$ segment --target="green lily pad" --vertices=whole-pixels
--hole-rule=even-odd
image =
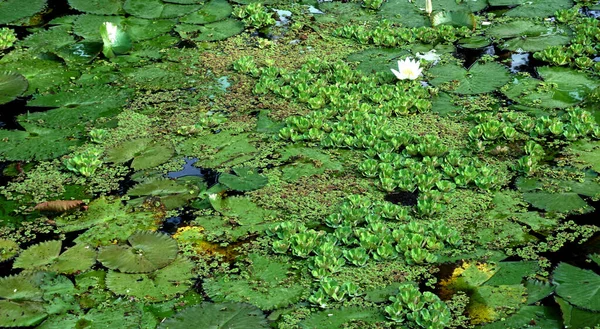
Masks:
[[[444,92],[440,92],[432,101],[432,111],[439,114],[439,115],[444,116],[460,113],[463,109],[463,107],[456,105],[454,100],[450,94]]]
[[[287,181],[294,181],[303,176],[310,176],[324,173],[327,170],[341,171],[343,168],[342,163],[331,158],[332,157],[315,149],[302,147],[290,146],[282,154],[282,162],[292,158],[296,159],[294,162],[283,167],[283,178]]]
[[[235,135],[229,131],[224,131],[219,133],[196,138],[189,139],[179,145],[179,153],[186,156],[200,158],[196,164],[202,167],[215,168],[228,166],[229,167],[241,164],[254,158],[258,150],[253,144],[249,134],[243,134]]]
[[[7,103],[15,99],[26,91],[28,87],[28,83],[26,78],[22,75],[18,73],[12,72],[0,72],[0,104]]]
[[[7,300],[0,300],[0,326],[5,327],[27,327],[36,325],[45,319],[48,315],[45,311],[43,303],[23,301],[25,302],[18,302]]]
[[[573,144],[569,151],[569,152],[573,154],[575,162],[574,165],[581,169],[590,168],[596,172],[600,172],[600,142],[596,141],[591,142],[577,142]]]
[[[40,243],[30,247],[26,250],[22,252],[16,260],[13,266],[15,268],[19,268],[30,269],[38,267],[49,264],[55,260],[59,255],[61,247],[61,241],[55,240]]]
[[[201,9],[195,12],[182,17],[179,21],[183,23],[194,24],[205,24],[214,22],[222,20],[230,16],[234,8],[225,0],[211,0],[204,5]]]
[[[134,205],[140,204],[150,196],[160,198],[160,202],[164,205],[166,209],[175,209],[185,205],[189,201],[197,197],[200,192],[206,190],[206,183],[199,178],[196,180],[187,179],[184,177],[176,180],[157,178],[153,178],[136,185],[127,191],[128,196],[142,197],[138,199],[132,199],[127,203]]]
[[[338,309],[330,309],[323,311],[311,313],[309,317],[299,323],[300,328],[305,329],[321,328],[336,329],[342,328],[344,324],[353,321],[360,321],[366,323],[373,323],[385,321],[385,318],[380,310],[376,308],[350,307],[343,307]]]
[[[517,312],[501,320],[487,324],[477,328],[484,329],[496,329],[519,328],[559,329],[563,328],[560,314],[554,307],[540,306],[522,306]],[[534,322],[535,326],[531,327]]]
[[[386,73],[391,82],[395,78],[390,68],[397,68],[397,60],[410,54],[407,50],[396,48],[371,48],[352,53],[346,57],[347,61],[360,62],[356,69],[361,71],[365,74],[372,74],[380,72]]]
[[[10,300],[20,301],[24,300],[35,301],[41,301],[43,296],[43,291],[40,289],[38,279],[30,275],[19,274],[5,277],[0,277],[0,298]]]
[[[564,328],[574,328],[578,329],[591,328],[592,326],[597,327],[600,323],[600,313],[596,312],[592,312],[578,308],[573,306],[563,299],[557,296],[553,297],[557,303],[560,307],[563,316],[562,316]],[[562,326],[559,328],[563,328]]]
[[[123,8],[127,13],[138,17],[150,19],[163,18],[171,18],[183,16],[201,9],[201,5],[186,5],[169,3],[158,0],[126,0]]]
[[[14,22],[21,19],[30,17],[42,11],[46,8],[47,4],[47,0],[34,0],[28,1],[26,6],[21,0],[3,0],[0,4],[0,25],[7,24]]]
[[[72,8],[82,12],[101,15],[114,15],[118,14],[122,7],[124,0],[68,0],[69,4]]]
[[[60,57],[66,61],[68,65],[73,64],[88,64],[92,61],[99,55],[102,50],[103,43],[93,42],[80,42],[71,44],[64,46],[60,48],[55,51],[56,55]]]
[[[573,305],[583,309],[597,312],[600,311],[600,276],[590,270],[584,270],[574,266],[561,262],[553,272],[553,282],[556,286],[556,294]]]
[[[514,16],[535,18],[542,17],[553,16],[556,11],[572,8],[574,4],[572,0],[487,0],[491,6],[518,6],[504,13],[505,16]]]
[[[527,77],[518,77],[513,80],[504,92],[511,99],[519,102],[524,105],[533,106],[539,106],[545,108],[564,108],[578,104],[584,100],[594,89],[600,86],[600,82],[589,77],[585,73],[568,68],[547,66],[537,68],[538,72],[544,81]]]
[[[431,84],[454,93],[471,95],[476,94],[491,92],[506,84],[510,79],[510,75],[507,68],[500,64],[493,62],[481,64],[476,62],[468,71],[460,66],[453,64],[449,64],[433,67],[428,73],[433,77],[430,81]]]
[[[223,40],[240,33],[244,30],[244,24],[239,20],[230,18],[224,20],[206,24],[207,25],[198,26],[197,30],[198,32],[197,36],[192,40],[199,41],[216,41]]]
[[[131,167],[136,170],[148,169],[159,165],[169,160],[172,156],[174,152],[171,146],[164,142],[158,142],[148,138],[142,138],[125,142],[107,151],[107,160],[110,162],[122,163],[133,159]]]
[[[127,34],[131,37],[132,41],[136,42],[144,40],[148,40],[156,38],[169,33],[173,28],[176,22],[174,19],[145,19],[131,16],[122,23],[126,30]]]
[[[567,213],[575,211],[582,211],[586,212],[591,211],[590,207],[587,204],[577,193],[559,193],[537,192],[529,192],[523,194],[523,198],[533,206],[547,211]]]
[[[56,61],[41,59],[21,59],[14,62],[8,62],[0,63],[0,71],[10,71],[19,73],[24,76],[29,84],[25,95],[30,95],[38,91],[43,92],[54,88],[61,85],[66,85],[73,79],[77,78],[80,74],[78,71],[70,70],[62,64]]]
[[[107,268],[126,273],[148,273],[164,267],[169,264],[176,258],[178,249],[177,242],[168,235],[163,233],[153,232],[137,232],[128,238],[129,246],[123,245],[111,245],[101,248],[98,254],[98,260]]]
[[[527,300],[526,304],[530,305],[539,301],[553,293],[555,289],[555,286],[545,282],[534,280],[528,280],[525,284],[527,291]]]
[[[305,290],[303,286],[289,279],[290,264],[273,260],[267,257],[254,254],[248,255],[252,263],[251,267],[245,275],[237,277],[234,279],[228,276],[205,280],[203,284],[203,288],[213,301],[218,302],[230,301],[235,302],[246,302],[266,311],[287,306],[298,301]]]
[[[219,182],[223,184],[231,189],[239,191],[250,191],[262,188],[264,186],[268,183],[267,177],[260,175],[250,168],[239,167],[237,168],[233,168],[235,175],[227,173],[224,173],[219,176]]]
[[[524,277],[529,276],[536,273],[539,269],[539,264],[535,261],[514,261],[512,262],[502,262],[498,263],[499,270],[489,280],[485,282],[485,285],[497,286],[502,285],[517,285],[522,283]]]
[[[80,133],[71,129],[52,129],[40,127],[26,122],[20,122],[25,131],[16,131],[0,130],[0,158],[11,161],[20,160],[49,160],[68,153],[70,147],[82,144],[82,141],[75,138]]]
[[[89,14],[83,14],[77,16],[73,24],[73,33],[78,36],[85,38],[86,41],[91,42],[103,42],[100,32],[100,28],[102,27],[103,23],[108,22],[119,25],[123,25],[126,20],[123,16],[108,16]]]
[[[44,242],[34,245],[23,251],[15,261],[13,268],[22,268],[28,270],[43,270],[60,273],[70,274],[87,270],[95,263],[96,257],[95,249],[85,245],[81,244],[76,245],[70,248],[59,256],[62,244],[60,240]]]
[[[70,26],[65,25],[63,26],[58,26],[52,27],[47,30],[42,30],[30,35],[19,43],[19,45],[29,48],[30,51],[38,53],[39,52],[55,52],[58,48],[75,43],[75,39],[72,35]]]
[[[363,9],[362,4],[358,2],[346,2],[346,3],[338,1],[328,2],[323,1],[318,4],[318,9],[324,14],[314,15],[316,22],[329,23],[337,22],[339,23],[356,22],[373,21],[377,19],[376,15],[372,12]],[[379,9],[383,12],[385,4]]]
[[[463,48],[472,49],[477,49],[485,47],[490,45],[491,41],[487,38],[482,36],[472,36],[474,37],[463,38],[459,40],[458,41],[458,45]]]
[[[471,313],[471,318],[480,321],[488,322],[506,318],[506,316],[522,307],[526,300],[526,288],[522,285],[509,285],[491,286],[485,285],[476,288],[471,298],[467,311]]]
[[[494,38],[506,40],[499,45],[504,49],[520,52],[530,52],[541,51],[549,47],[565,45],[570,42],[572,36],[572,32],[568,27],[553,26],[548,26],[540,23],[536,23],[531,21],[520,20],[506,23],[490,27],[485,33]]]
[[[20,249],[18,244],[15,242],[11,240],[5,239],[0,239],[0,263],[4,262],[4,261],[12,259],[13,257],[17,255]]]
[[[202,303],[202,304],[191,307],[162,322],[157,329],[178,329],[201,328],[256,329],[265,329],[269,327],[263,312],[259,309],[251,305],[240,303]]]
[[[183,293],[189,289],[192,283],[193,276],[192,271],[194,264],[185,258],[179,257],[167,266],[150,273],[132,274],[109,271],[106,277],[106,283],[108,288],[117,295],[131,296],[149,302],[158,302],[171,299],[177,295]]]
[[[376,20],[380,20],[384,19],[394,23],[398,23],[405,27],[416,27],[429,26],[430,24],[428,19],[418,7],[425,7],[425,2],[418,6],[416,1],[392,0],[388,0],[383,3],[376,15]],[[433,1],[433,5],[437,11],[439,5],[446,4],[444,0],[439,0],[437,1]]]

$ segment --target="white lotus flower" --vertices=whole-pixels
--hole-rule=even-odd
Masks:
[[[398,70],[392,69],[391,70],[398,79],[403,80],[407,79],[414,80],[418,78],[422,71],[420,67],[420,62],[417,60],[413,60],[409,57],[405,59],[398,61]]]
[[[111,44],[116,42],[118,29],[117,25],[116,25],[111,22],[105,22],[103,23],[106,29],[108,40]]]

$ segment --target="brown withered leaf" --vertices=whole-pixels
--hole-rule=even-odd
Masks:
[[[33,209],[38,211],[59,212],[63,212],[74,209],[83,205],[84,205],[84,202],[80,200],[56,200],[52,201],[48,201],[37,204]]]

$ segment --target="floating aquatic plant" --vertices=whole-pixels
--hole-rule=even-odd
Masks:
[[[20,74],[12,72],[0,72],[0,104],[8,103],[16,98],[22,94],[26,91],[28,87],[28,83],[25,77]]]
[[[138,232],[128,237],[129,246],[125,245],[111,245],[100,248],[98,255],[98,259],[105,267],[125,273],[145,273],[157,270],[169,264],[174,261],[177,255],[177,242],[166,234],[155,232]]]
[[[107,151],[107,160],[110,162],[122,163],[133,159],[131,166],[134,170],[148,169],[159,165],[169,160],[172,156],[174,152],[172,148],[168,143],[157,141],[147,138],[143,138],[124,142],[117,146]]]
[[[53,272],[69,274],[81,272],[90,268],[96,262],[96,253],[95,249],[83,244],[78,244],[62,253],[60,253],[62,244],[61,241],[55,240],[40,243],[32,246],[22,252],[15,260],[13,267],[29,270],[44,270]]]
[[[263,312],[259,309],[248,304],[240,303],[203,303],[184,310],[178,313],[173,317],[166,320],[159,325],[158,329],[185,329],[195,326],[199,326],[205,328],[221,328],[240,329],[251,328],[260,329],[269,327]]]
[[[264,186],[268,183],[268,179],[264,176],[257,173],[253,169],[241,167],[233,169],[235,175],[227,173],[224,173],[219,176],[219,182],[231,189],[239,191],[250,191],[262,188]]]

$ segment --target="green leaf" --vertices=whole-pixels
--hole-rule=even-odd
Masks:
[[[562,329],[563,327],[560,315],[553,307],[539,306],[523,306],[514,314],[504,319],[477,328],[486,329],[509,329],[520,328],[543,329]]]
[[[22,0],[4,0],[0,2],[0,25],[11,23],[21,19],[30,17],[42,11],[46,8],[47,4],[47,0],[31,0],[27,2],[27,5],[23,5]]]
[[[572,32],[569,28],[560,26],[550,25],[523,20],[519,20],[493,26],[486,30],[486,34],[494,38],[507,40],[499,45],[504,49],[508,49],[512,51],[525,52],[533,52],[543,50],[548,47],[564,45],[571,41]]]
[[[38,301],[42,301],[43,292],[33,276],[21,274],[10,276],[0,278],[0,298],[17,301],[21,300]]]
[[[223,40],[240,33],[244,30],[244,24],[240,20],[229,18],[224,20],[206,24],[207,25],[198,26],[197,30],[199,34],[192,40],[199,41],[216,41]]]
[[[83,14],[76,16],[73,26],[73,33],[78,36],[85,38],[86,41],[91,42],[103,42],[100,32],[100,29],[105,22],[110,22],[117,25],[123,25],[126,20],[123,16],[108,16],[89,14]]]
[[[83,272],[91,268],[96,262],[96,250],[88,245],[82,244],[76,244],[76,245],[68,249],[58,257],[54,263],[49,265],[46,269],[51,272],[54,272],[66,274],[73,274]]]
[[[463,109],[463,107],[456,105],[454,100],[450,94],[444,92],[440,92],[432,101],[432,111],[442,116],[446,116],[460,113]]]
[[[127,33],[134,42],[152,39],[170,33],[176,22],[174,19],[145,19],[131,16],[127,18],[122,24],[126,29]]]
[[[523,194],[524,200],[530,203],[535,207],[546,211],[566,213],[573,212],[590,212],[593,208],[589,207],[585,201],[575,193],[560,193],[538,192],[529,192]]]
[[[503,285],[517,285],[522,283],[524,277],[533,275],[539,270],[539,266],[537,261],[516,261],[514,262],[502,262],[498,263],[499,270],[494,275],[494,276],[484,283],[487,285],[496,286]]]
[[[512,100],[517,101],[524,105],[533,106],[539,106],[545,108],[564,108],[575,105],[581,102],[596,88],[600,86],[600,82],[589,77],[583,72],[561,67],[538,67],[537,70],[544,81],[528,77],[516,77],[509,85],[504,93]]]
[[[210,23],[222,20],[230,16],[234,8],[225,0],[211,0],[204,5],[201,9],[195,12],[182,17],[179,21],[183,23],[194,24],[203,24]]]
[[[107,161],[112,162],[121,163],[126,162],[133,158],[133,161],[131,167],[136,170],[148,169],[162,164],[170,159],[174,152],[171,146],[164,142],[153,141],[151,138],[144,138],[142,139],[137,139],[125,142],[107,151]]]
[[[388,0],[383,3],[376,15],[375,20],[379,21],[384,19],[394,23],[398,23],[405,27],[416,27],[429,26],[429,20],[418,7],[416,1],[392,0]],[[433,3],[435,10],[446,0],[434,0]],[[422,5],[424,8],[424,1]]]
[[[87,231],[78,235],[74,242],[88,244],[92,246],[107,245],[112,244],[114,240],[125,241],[131,235],[137,231],[157,230],[160,218],[159,214],[147,211],[137,211],[133,212],[129,209],[123,206],[120,199],[109,200],[103,196],[89,203],[88,210],[75,220],[68,217],[55,217],[57,226],[64,232],[71,232],[89,228]]]
[[[356,69],[365,74],[372,74],[382,72],[386,73],[390,81],[394,81],[395,77],[389,68],[397,68],[397,60],[405,56],[410,54],[407,50],[396,48],[369,48],[364,50],[352,53],[347,56],[347,61],[360,62]]]
[[[33,326],[39,323],[47,317],[43,304],[34,302],[17,302],[6,300],[0,300],[0,326],[5,327],[24,327]]]
[[[291,265],[287,263],[274,260],[268,257],[262,256],[252,253],[249,257],[252,263],[250,269],[243,275],[233,278],[226,276],[221,276],[220,278],[208,279],[204,281],[203,288],[213,301],[219,302],[230,301],[240,302],[242,301],[247,302],[261,309],[266,311],[284,307],[297,302],[305,291],[305,287],[290,280],[289,273]]]
[[[511,79],[508,70],[503,65],[493,62],[481,64],[477,62],[468,70],[466,70],[460,66],[453,64],[442,65],[433,67],[428,73],[434,78],[429,82],[433,85],[454,93],[471,95],[490,92],[495,90],[506,84]]]
[[[124,54],[131,50],[132,46],[131,38],[129,36],[121,27],[111,22],[104,22],[100,28],[100,34],[102,38],[103,42],[103,54],[108,58],[112,58],[120,54]]]
[[[21,46],[28,47],[30,52],[53,52],[62,47],[68,45],[75,43],[75,39],[71,33],[71,26],[60,26],[52,27],[47,30],[42,30],[30,35],[19,43]]]
[[[191,307],[176,314],[175,316],[164,321],[159,325],[158,329],[178,329],[201,328],[228,329],[264,329],[269,328],[264,315],[261,310],[248,304],[238,303],[202,303],[202,304]]]
[[[128,195],[133,196],[141,196],[141,198],[131,200],[127,203],[134,205],[141,203],[149,196],[158,197],[164,205],[166,209],[175,209],[185,205],[188,201],[197,197],[200,192],[205,190],[206,186],[205,182],[201,181],[183,178],[175,180],[160,178],[152,178],[148,180],[136,185],[127,191]]]
[[[64,46],[60,48],[55,51],[56,55],[60,57],[66,61],[68,65],[77,64],[88,64],[92,61],[99,55],[102,50],[103,44],[96,42],[80,42],[71,44]]]
[[[458,45],[463,48],[472,49],[476,49],[485,47],[491,44],[491,42],[488,38],[481,36],[474,36],[472,37],[463,38],[459,40],[458,41]]]
[[[60,85],[66,85],[73,79],[77,78],[80,74],[78,71],[72,71],[59,62],[42,59],[21,59],[14,62],[8,62],[0,63],[0,71],[10,71],[19,73],[27,79],[28,84],[28,88],[24,95],[29,95],[34,93],[39,90],[41,92],[46,91]]]
[[[282,154],[281,161],[286,161],[292,158],[296,158],[294,162],[283,167],[283,178],[287,181],[294,181],[303,176],[310,176],[324,173],[327,170],[334,170],[339,171],[343,170],[342,164],[338,161],[334,160],[328,155],[317,150],[318,149],[293,146],[289,146]]]
[[[26,78],[22,75],[18,73],[12,72],[0,72],[0,104],[7,103],[15,99],[26,91],[28,87],[28,83]]]
[[[256,131],[262,133],[266,133],[271,134],[279,132],[281,128],[285,127],[285,123],[281,122],[276,122],[272,120],[269,116],[269,111],[265,110],[261,110],[258,115],[258,118],[256,127]]]
[[[509,314],[519,309],[526,300],[526,291],[524,285],[507,285],[493,286],[485,285],[476,288],[472,296],[467,310],[471,315],[471,320],[478,322],[489,322],[498,320],[504,318]]]
[[[123,8],[127,13],[138,17],[150,19],[163,18],[170,18],[179,17],[196,11],[202,7],[199,5],[184,5],[168,3],[158,0],[126,0]]]
[[[530,305],[539,301],[553,293],[555,289],[555,285],[550,285],[549,283],[535,280],[528,280],[525,284],[527,291],[527,300],[526,305]]]
[[[107,268],[126,273],[147,273],[164,267],[169,264],[176,258],[178,249],[177,242],[168,235],[163,233],[153,232],[137,232],[128,238],[130,246],[122,245],[111,245],[101,248],[98,254],[98,260]]]
[[[431,17],[432,26],[445,25],[449,25],[457,27],[463,27],[463,26],[475,29],[477,25],[477,22],[474,14],[468,11],[441,11],[434,13]]]
[[[600,276],[590,270],[584,270],[565,263],[560,263],[553,273],[553,282],[556,286],[556,294],[570,303],[580,308],[593,311],[600,311]]]
[[[585,142],[581,141],[572,144],[569,151],[573,156],[575,161],[574,165],[581,169],[590,168],[597,172],[600,172],[600,141]]]
[[[106,281],[107,287],[116,294],[134,297],[149,302],[156,302],[168,300],[174,297],[178,294],[182,294],[190,288],[193,276],[192,271],[194,264],[185,258],[178,257],[170,264],[163,268],[147,274],[134,274],[120,273],[112,270],[107,274]]]
[[[581,329],[595,327],[600,324],[600,313],[595,312],[591,312],[574,307],[562,298],[555,296],[555,301],[559,304],[562,314],[564,328],[568,328]]]
[[[188,139],[179,146],[179,153],[186,156],[200,158],[196,165],[207,168],[216,168],[224,166],[231,167],[253,159],[258,150],[251,142],[249,134],[243,134],[235,135],[228,131],[222,131],[222,132],[197,138]]]
[[[15,242],[11,240],[5,239],[0,239],[0,263],[13,258],[13,257],[17,255],[20,249],[18,244]]]
[[[58,240],[51,241],[48,241],[37,244],[30,247],[19,255],[16,259],[13,266],[14,268],[33,269],[50,264],[57,259],[60,253],[62,243]]]
[[[360,321],[364,323],[373,323],[386,321],[380,309],[374,308],[348,307],[343,307],[338,309],[330,309],[323,311],[313,313],[306,319],[299,323],[300,328],[305,329],[323,328],[332,329],[342,328],[343,325],[355,321]]]
[[[228,173],[224,173],[219,176],[219,182],[231,189],[239,191],[250,191],[262,188],[263,186],[267,185],[268,181],[267,177],[261,175],[257,173],[253,169],[249,168],[242,167],[238,167],[233,169],[236,175],[233,175]]]
[[[74,9],[84,12],[92,14],[105,15],[114,15],[118,14],[122,7],[124,0],[68,0],[70,6]]]
[[[503,14],[507,16],[514,16],[535,18],[553,16],[556,11],[571,8],[575,4],[570,0],[488,0],[491,6],[513,6],[518,5],[518,7],[511,9]]]

